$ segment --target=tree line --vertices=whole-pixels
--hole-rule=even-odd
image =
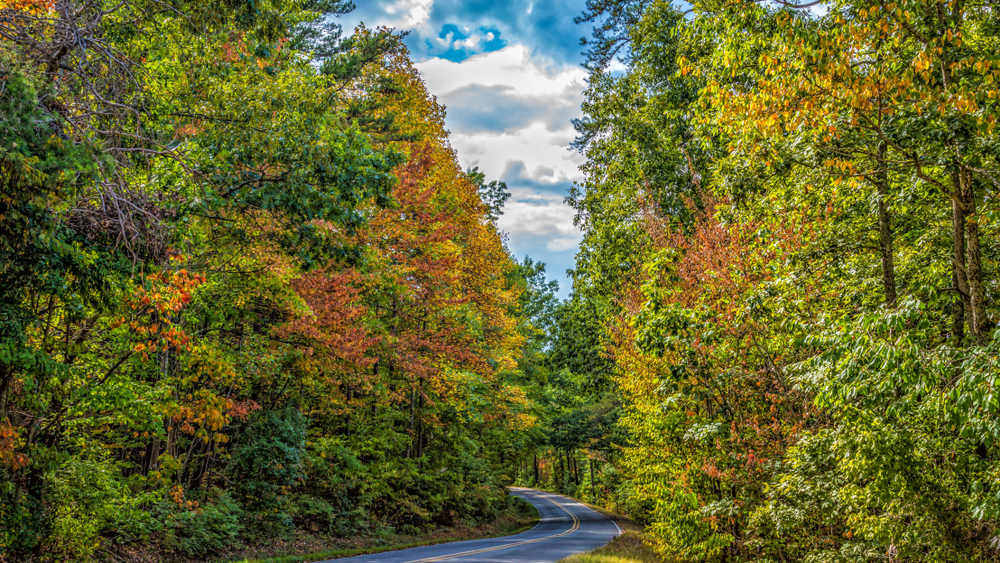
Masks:
[[[354,5],[343,0],[7,0],[0,7],[0,560],[88,561],[137,550],[180,560],[212,558],[239,544],[261,544],[299,532],[346,537],[490,522],[506,507],[512,451],[539,439],[538,411],[527,395],[529,359],[538,353],[540,308],[554,299],[542,265],[514,260],[495,224],[507,194],[502,184],[459,166],[444,125],[444,108],[430,96],[394,30],[360,28],[346,35],[336,21]]]
[[[585,236],[577,259],[565,327],[553,336],[574,352],[559,363],[582,384],[608,388],[580,409],[604,403],[615,409],[614,423],[576,443],[589,457],[608,459],[592,497],[647,522],[659,553],[677,561],[984,561],[997,559],[1000,486],[998,467],[997,264],[996,201],[1000,170],[997,133],[1000,23],[995,4],[935,0],[796,2],[593,0],[577,22],[594,26],[586,44],[590,76],[576,146],[587,158],[584,179],[569,196]],[[613,447],[602,452],[598,438],[611,440]]]

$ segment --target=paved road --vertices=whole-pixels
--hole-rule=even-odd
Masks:
[[[570,555],[595,549],[606,544],[619,533],[618,527],[611,520],[579,503],[563,496],[530,489],[512,488],[513,494],[528,501],[538,509],[541,521],[534,529],[515,535],[499,538],[450,543],[333,560],[339,563],[430,563],[434,562],[461,563],[551,563]]]

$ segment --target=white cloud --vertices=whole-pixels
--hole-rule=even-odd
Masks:
[[[429,37],[426,39],[440,51],[447,51],[451,49],[458,51],[463,51],[470,54],[482,53],[486,49],[486,45],[497,38],[497,34],[492,31],[473,30],[467,27],[461,30],[461,35],[467,36],[463,39],[457,39],[455,32],[450,31],[443,37]],[[444,59],[430,59],[433,60],[446,60]]]
[[[463,167],[478,166],[489,178],[499,178],[511,162],[522,161],[531,180],[548,184],[583,179],[578,167],[586,160],[578,153],[567,149],[576,136],[570,118],[579,114],[588,72],[578,66],[549,67],[539,60],[532,59],[530,50],[524,45],[512,45],[499,50],[471,57],[461,62],[454,62],[443,59],[432,59],[416,65],[429,90],[447,106],[449,94],[471,86],[502,86],[504,94],[547,107],[551,115],[566,114],[565,123],[546,123],[542,120],[536,120],[517,130],[467,133],[453,130],[451,140]],[[481,101],[486,107],[492,102],[488,97]]]
[[[447,106],[448,94],[470,86],[503,86],[505,94],[548,106],[553,114],[561,108],[569,115],[578,114],[587,75],[584,69],[572,66],[551,69],[541,61],[533,60],[527,47],[523,45],[512,45],[497,51],[477,55],[458,63],[442,59],[432,59],[416,65],[431,92]],[[522,161],[532,181],[551,183],[582,179],[578,168],[584,161],[582,156],[567,148],[576,135],[568,118],[559,128],[538,119],[514,131],[462,133],[453,131],[451,140],[458,153],[461,164],[466,167],[477,166],[491,178],[499,178],[511,162]],[[483,104],[490,104],[491,99],[482,99]]]
[[[606,70],[611,73],[627,71],[629,67],[622,62],[617,58],[612,58]]]
[[[569,143],[576,137],[572,125],[556,131],[549,130],[544,123],[536,121],[521,129],[502,133],[485,132],[469,134],[452,133],[451,141],[458,153],[461,164],[466,167],[478,166],[489,178],[500,178],[509,166],[519,162],[524,164],[527,178],[537,182],[549,184],[583,179],[578,167],[586,160],[579,153],[568,149]]]
[[[393,27],[400,27],[406,29],[422,28],[430,19],[430,11],[433,4],[434,0],[399,0],[392,5],[385,8],[385,12],[391,19],[384,23],[379,24]]]
[[[500,230],[508,232],[512,239],[536,238],[544,240],[546,249],[555,252],[565,251],[576,248],[583,236],[573,224],[574,210],[563,202],[562,196],[555,194],[539,193],[524,189],[511,189],[512,196],[504,208],[504,212],[499,221]]]
[[[432,93],[441,96],[470,84],[489,86],[501,85],[511,87],[515,93],[527,96],[552,96],[561,98],[569,94],[582,92],[585,88],[586,70],[575,66],[566,66],[552,70],[539,60],[532,60],[528,46],[515,44],[496,51],[480,54],[459,62],[438,58],[430,59],[416,65]]]
[[[568,148],[576,135],[570,119],[581,114],[580,106],[586,86],[586,71],[574,65],[554,66],[549,60],[532,56],[527,46],[515,44],[496,51],[475,55],[459,62],[436,58],[416,64],[432,94],[447,106],[452,93],[456,113],[449,111],[448,120],[465,127],[452,127],[451,142],[463,167],[478,166],[488,180],[505,178],[513,193],[499,221],[499,228],[509,234],[512,248],[550,261],[557,266],[552,272],[560,272],[572,265],[572,256],[583,235],[573,224],[575,211],[563,201],[564,194],[554,193],[560,184],[583,179],[578,167],[586,161],[583,156]],[[492,120],[491,112],[514,112]],[[564,297],[570,284],[563,280],[561,293]],[[551,186],[551,191],[543,191],[540,185]]]

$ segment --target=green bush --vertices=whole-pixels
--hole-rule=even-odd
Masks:
[[[0,473],[0,520],[0,561],[14,553],[31,551],[37,547],[41,539],[45,534],[45,511],[41,502],[33,496],[23,493],[15,495],[13,482],[2,473]]]
[[[240,523],[243,513],[239,505],[223,492],[214,502],[204,504],[193,509],[180,509],[176,505],[163,503],[160,507],[163,512],[164,526],[163,546],[169,550],[183,553],[191,557],[200,557],[219,552],[237,542],[242,530]]]
[[[296,526],[312,532],[321,532],[329,536],[346,537],[356,533],[368,526],[365,510],[357,509],[345,511],[324,499],[305,494],[295,494],[290,497],[288,512]]]
[[[291,488],[300,483],[304,476],[303,467],[306,433],[306,420],[297,409],[289,408],[283,411],[263,411],[257,414],[236,448],[229,466],[229,471],[233,477],[235,497],[247,511],[265,515],[273,515],[283,512]]]
[[[44,550],[51,554],[74,561],[88,560],[100,545],[102,537],[120,537],[134,541],[148,538],[151,522],[150,515],[140,507],[148,499],[134,495],[122,479],[120,470],[112,461],[72,458],[47,476],[48,498],[52,507],[49,533],[45,541]]]
[[[297,494],[293,495],[289,510],[295,525],[313,531],[323,531],[332,536],[345,537],[370,527],[371,508],[376,495],[373,489],[382,486],[380,480],[372,476],[371,468],[360,462],[352,450],[344,445],[340,437],[320,437],[310,442],[304,460],[305,479]]]

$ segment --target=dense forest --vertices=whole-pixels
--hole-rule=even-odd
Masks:
[[[265,542],[300,529],[340,537],[490,522],[507,503],[509,452],[543,440],[520,358],[540,347],[536,317],[555,299],[538,264],[513,260],[496,225],[506,186],[459,166],[444,126],[444,108],[426,91],[397,32],[362,28],[346,36],[334,17],[353,8],[349,1],[114,1],[13,0],[0,2],[0,526],[0,560],[84,561],[118,556],[124,547],[183,558],[211,558],[240,543]]]
[[[568,300],[559,301],[544,264],[512,256],[498,222],[508,195],[505,184],[459,166],[445,127],[445,110],[426,89],[397,31],[361,27],[346,34],[335,18],[354,7],[344,0],[0,0],[0,561],[118,561],[140,552],[156,559],[202,560],[295,534],[347,537],[490,523],[506,508],[512,484],[563,491],[646,523],[657,550],[667,561],[1000,561],[1000,351],[996,193],[1000,190],[1000,13],[994,4],[949,0],[720,1],[589,0],[579,23],[590,75],[574,148],[585,156],[584,178],[567,197],[583,235]]]
[[[854,0],[804,3],[695,0],[689,4],[652,0],[592,0],[578,21],[594,27],[586,42],[590,80],[575,147],[586,155],[585,178],[569,197],[585,236],[573,275],[573,292],[552,334],[551,358],[590,398],[553,419],[547,463],[570,490],[646,521],[658,551],[672,561],[994,561],[1000,559],[1000,420],[998,303],[1000,146],[995,124],[1000,110],[1000,14],[995,3],[954,0]],[[564,454],[598,461],[597,476],[561,472]]]

